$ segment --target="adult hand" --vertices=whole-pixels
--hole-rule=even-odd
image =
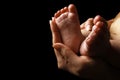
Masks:
[[[106,64],[102,59],[89,57],[90,56],[81,55],[79,56],[75,53],[68,47],[62,43],[61,36],[58,29],[57,28],[56,23],[55,25],[54,21],[50,21],[50,24],[52,35],[53,46],[57,60],[58,68],[61,69],[68,71],[73,74],[80,77],[94,80],[104,80],[102,79],[111,80],[115,80],[117,79],[119,75],[113,72],[115,71],[109,67],[110,66]]]

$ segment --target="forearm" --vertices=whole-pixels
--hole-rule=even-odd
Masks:
[[[98,65],[95,65],[98,67],[94,68],[91,69],[90,67],[88,70],[84,71],[85,74],[84,75],[82,74],[75,75],[81,78],[84,78],[90,80],[120,80],[120,71],[115,69],[116,68],[114,68],[107,64],[103,64],[103,66],[101,66],[100,62]],[[100,64],[100,65],[99,66],[99,64]]]
[[[95,76],[90,80],[120,80],[120,70],[118,70],[106,64],[106,68],[105,66],[103,70],[101,70],[101,74],[100,72],[99,76]]]

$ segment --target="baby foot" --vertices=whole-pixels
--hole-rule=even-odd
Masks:
[[[103,56],[107,55],[108,51],[110,47],[109,38],[109,34],[108,36],[109,33],[107,27],[106,22],[102,20],[100,16],[98,17],[99,16],[95,17],[93,23],[94,23],[94,27],[93,25],[92,30],[88,36],[84,41],[81,46],[80,51],[81,55],[94,56]]]
[[[63,44],[64,44],[70,48],[76,53],[78,53],[79,49],[79,47],[81,43],[82,42],[84,37],[82,35],[80,31],[80,29],[79,25],[80,27],[79,18],[76,7],[72,4],[71,3],[68,7],[64,7],[64,8],[56,12],[54,16],[56,24],[60,32],[62,39]]]
[[[85,22],[80,25],[81,31],[83,35],[83,36],[87,37],[92,30],[92,28],[94,25],[95,24],[99,21],[103,21],[106,26],[107,24],[107,22],[104,18],[99,15],[98,15],[96,16],[94,17],[96,18],[88,18]],[[108,28],[109,30],[109,27],[107,25]]]

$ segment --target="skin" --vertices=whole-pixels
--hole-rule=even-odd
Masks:
[[[59,16],[64,16],[61,14],[65,12],[70,13],[68,12],[74,13],[74,10],[70,11],[71,9],[75,9],[74,5],[72,8],[67,7],[69,9],[64,11],[62,8],[63,12],[61,13],[62,12],[57,12],[50,22],[50,25],[53,38],[53,46],[57,60],[59,70],[60,69],[66,70],[72,73],[77,76],[89,79],[98,80],[104,79],[109,80],[115,80],[119,79],[119,74],[120,72],[118,70],[118,75],[116,72],[117,70],[113,68],[110,67],[105,60],[105,58],[107,58],[105,53],[111,53],[106,55],[111,56],[112,52],[114,52],[114,51],[111,47],[111,46],[109,39],[109,35],[108,37],[107,32],[108,34],[106,24],[102,18],[98,17],[98,16],[93,19],[89,20],[87,23],[87,25],[89,24],[93,26],[87,26],[88,27],[87,30],[91,31],[88,34],[82,43],[80,47],[80,56],[76,55],[74,47],[69,47],[72,45],[67,45],[66,47],[67,42],[66,41],[65,43],[66,38],[64,37],[69,36],[71,35],[67,34],[66,35],[67,36],[63,36],[66,32],[68,33],[69,30],[64,28],[68,26],[59,26],[61,25],[59,18],[62,18]],[[73,32],[72,34],[79,36],[79,35],[74,33],[74,31],[71,32]],[[101,46],[98,47],[95,47],[96,44]],[[73,27],[71,26],[68,28],[73,29]],[[108,62],[110,61],[111,57],[109,57]],[[73,25],[75,28],[75,25],[71,23],[70,25]],[[71,18],[67,17],[68,21]],[[101,38],[105,40],[103,41],[101,41]],[[106,34],[105,36],[101,36],[101,35]],[[109,49],[112,51],[108,52],[108,50]],[[68,41],[68,42],[72,42],[73,41]],[[92,24],[89,22],[93,22]],[[106,45],[105,43],[107,43],[107,47]],[[94,50],[92,49],[97,48]],[[113,56],[116,57],[116,56],[117,55]],[[55,16],[58,15],[57,17]],[[63,17],[62,19],[64,20]],[[74,38],[73,35],[72,37]],[[76,17],[78,17],[77,15]],[[67,25],[69,25],[68,23]],[[86,25],[85,27],[86,29]],[[82,28],[84,28],[83,26]],[[102,51],[104,52],[101,52]],[[102,53],[104,54],[101,54]]]
[[[117,25],[120,25],[120,11],[115,18],[114,17],[113,21],[110,26],[111,26],[110,29],[110,34],[111,32],[110,36],[111,34],[111,39],[114,40],[120,40],[120,26]]]
[[[117,71],[115,70],[110,67],[102,60],[98,58],[94,58],[87,56],[82,55],[80,56],[76,55],[70,48],[65,45],[61,43],[61,39],[59,38],[61,38],[60,33],[56,30],[58,30],[56,26],[55,28],[56,24],[53,22],[55,21],[50,21],[51,28],[52,32],[53,40],[53,45],[56,57],[57,58],[58,68],[61,69],[68,71],[73,74],[75,75],[83,78],[97,80],[95,79],[100,80],[104,79],[109,80],[113,80],[117,79],[115,80],[119,79],[118,74],[114,73]],[[90,40],[94,38],[96,36],[93,36],[92,34],[88,37],[90,37]],[[93,33],[95,33],[94,29],[92,32]],[[86,43],[86,40],[83,42]]]
[[[80,52],[79,51],[79,46],[83,40],[84,37],[82,35],[80,31],[80,26],[79,28],[80,23],[78,17],[79,17],[77,11],[76,7],[75,6],[71,4],[72,5],[70,5],[67,7],[62,8],[62,9],[57,11],[54,15],[54,21],[55,21],[57,26],[59,30],[61,35],[63,36],[61,36],[62,38],[62,42],[69,47],[76,53]]]
[[[119,25],[119,22],[118,22],[120,18],[120,13],[118,13],[116,17],[108,21],[107,21],[101,17],[99,16],[98,15],[96,19],[96,17],[91,19],[92,18],[90,18],[80,26],[82,30],[81,30],[83,35],[86,37],[88,36],[92,29],[91,29],[93,25],[93,24],[95,21],[96,20],[101,20],[105,23],[106,21],[108,25],[107,27],[109,31],[108,35],[109,34],[111,35],[105,36],[109,38],[110,46],[112,49],[113,50],[109,49],[108,51],[105,58],[107,62],[108,62],[113,66],[114,66],[119,69],[120,68],[120,64],[117,62],[120,60],[119,55],[120,57],[120,38],[119,40],[120,36],[119,38],[120,34],[119,36],[120,32],[119,34],[120,28],[118,25]],[[89,32],[87,29],[89,27]],[[86,26],[87,25],[89,24],[89,26]],[[98,51],[97,55],[99,53]],[[102,49],[101,51],[103,51]],[[113,34],[114,33],[116,34]],[[115,53],[112,53],[113,52]]]

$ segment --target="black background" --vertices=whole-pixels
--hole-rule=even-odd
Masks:
[[[48,79],[53,80],[83,80],[65,71],[61,70],[58,69],[57,64],[56,58],[52,47],[52,37],[49,24],[49,21],[56,11],[70,4],[75,4],[78,10],[80,22],[81,23],[83,22],[90,17],[93,17],[98,14],[102,16],[107,20],[113,18],[120,10],[120,6],[118,1],[112,0],[114,1],[108,0],[99,0],[101,1],[95,0],[41,0],[39,1],[23,1],[11,2],[11,5],[9,2],[5,5],[10,4],[6,7],[5,12],[5,18],[10,23],[5,23],[9,25],[7,26],[9,27],[4,30],[8,33],[7,36],[8,36],[5,42],[8,48],[7,52],[12,54],[8,54],[7,59],[8,59],[5,64],[7,64],[5,68],[6,68],[6,72],[4,72],[11,76],[9,76],[10,78],[14,79],[27,79],[38,80],[36,79],[44,80]]]

